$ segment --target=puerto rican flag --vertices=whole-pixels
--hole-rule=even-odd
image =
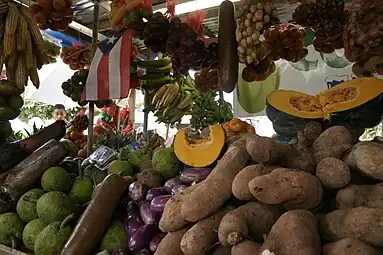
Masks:
[[[130,85],[131,51],[133,30],[129,29],[116,33],[111,37],[99,43],[91,64],[86,84],[81,101],[86,101],[84,100],[92,101],[114,99],[120,99],[128,97],[129,93]]]

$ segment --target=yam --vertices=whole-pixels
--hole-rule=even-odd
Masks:
[[[351,185],[343,189],[339,190],[336,196],[336,204],[339,209],[352,208],[362,206],[370,208],[383,208],[383,182],[375,185]]]
[[[212,255],[231,255],[231,247],[226,247],[219,244],[219,246],[218,244],[216,249],[215,247],[214,253],[213,251]]]
[[[278,167],[276,166],[265,166],[262,164],[254,164],[256,165],[251,165],[247,166],[240,171],[235,177],[232,184],[232,192],[235,197],[240,200],[246,200],[244,201],[255,199],[249,190],[248,185],[250,181],[256,177],[269,173],[274,169]]]
[[[347,163],[351,168],[359,171],[363,174],[372,178],[383,181],[383,145],[379,143],[373,142],[358,142],[352,149],[347,158]]]
[[[255,178],[249,182],[249,189],[253,196],[260,202],[271,205],[282,205],[286,208],[291,209],[311,209],[319,205],[321,201],[323,193],[322,187],[320,181],[314,176],[306,172],[282,168],[277,168],[269,174],[263,175]]]
[[[271,138],[267,137],[263,137],[256,135],[247,135],[246,138],[246,149],[251,158],[251,160],[258,163],[271,164],[277,163],[278,160],[280,155],[279,156],[279,151],[275,141]]]
[[[217,231],[221,220],[224,216],[231,208],[223,208],[216,213],[198,222],[186,232],[182,238],[180,246],[182,251],[186,255],[199,255],[204,254],[209,251],[214,244],[218,241],[218,236]]]
[[[234,142],[228,149],[206,180],[202,181],[198,187],[197,187],[183,199],[181,207],[181,214],[184,219],[190,222],[196,222],[216,212],[232,195],[232,183],[237,173],[246,166],[249,159],[249,155],[246,151],[245,141],[241,139]]]
[[[346,238],[354,238],[373,246],[383,247],[383,208],[378,208],[356,207],[356,208],[336,210],[325,215],[322,219],[320,225],[321,235],[323,239],[333,242]]]
[[[183,201],[193,190],[197,188],[200,183],[189,187],[174,196],[167,201],[165,205],[163,213],[159,222],[159,228],[164,232],[173,232],[181,229],[189,223],[189,222],[184,219],[181,214],[181,206]]]
[[[321,123],[317,122],[308,122],[305,126],[303,130],[303,133],[307,140],[307,145],[310,146],[311,146],[314,141],[319,137],[323,130],[322,127]]]
[[[371,246],[364,243],[356,239],[348,238],[346,238],[335,242],[324,245],[322,251],[322,255],[378,255],[380,254],[378,250],[377,250]]]
[[[293,210],[285,213],[278,219],[271,229],[265,241],[260,250],[262,254],[292,255],[321,255],[321,250],[320,236],[318,230],[317,221],[314,215],[310,211],[304,210]]]
[[[233,246],[244,240],[249,236],[254,240],[258,240],[262,239],[263,235],[268,233],[271,228],[280,215],[283,213],[276,207],[265,205],[258,202],[248,202],[248,203],[237,208],[227,213],[222,219],[219,225],[218,231],[218,235],[220,243],[225,246]]]
[[[253,255],[258,254],[260,250],[260,246],[259,244],[249,240],[245,240],[232,247],[231,251],[231,255]]]
[[[350,183],[351,179],[351,173],[348,165],[341,160],[336,158],[330,158],[326,158],[320,161],[316,167],[316,176],[321,182],[324,187],[328,188],[337,189],[342,188],[346,186]]]
[[[327,129],[322,133],[320,135],[314,142],[312,146],[313,156],[318,164],[322,159],[330,157],[339,158],[343,155],[342,154],[352,147],[352,135],[346,127],[342,126],[334,126]]]
[[[285,156],[286,167],[294,169],[300,170],[311,173],[314,173],[316,163],[314,158],[307,146],[307,140],[302,131],[298,131],[297,136],[298,141],[292,149],[292,150],[288,151],[284,154]]]
[[[187,227],[174,232],[169,232],[161,241],[154,255],[184,255],[181,249],[180,244],[182,238],[184,234],[188,231],[189,227]]]

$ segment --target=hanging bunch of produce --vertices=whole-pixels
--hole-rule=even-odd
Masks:
[[[77,70],[84,69],[85,67],[90,65],[91,61],[91,51],[89,46],[87,45],[77,45],[79,46],[68,47],[64,47],[62,48],[60,56],[64,63],[68,65],[73,70]]]
[[[134,30],[135,32],[135,36],[141,39],[142,39],[143,33],[145,26],[146,22],[151,19],[153,14],[152,7],[152,1],[150,0],[145,0],[143,3],[136,8],[131,11],[128,11],[125,16],[124,24],[126,28],[130,28]]]
[[[383,7],[381,3],[377,1],[363,1],[352,9],[351,8],[350,18],[345,27],[343,34],[345,53],[346,58],[354,63],[353,68],[353,73],[359,77],[367,76],[371,76],[375,73],[382,75],[383,73]]]
[[[138,65],[138,77],[140,81],[140,85],[142,89],[147,90],[153,90],[158,89],[164,85],[172,81],[172,77],[170,73],[172,72],[172,65],[170,57],[166,56],[162,54],[158,54],[158,60],[142,60],[138,59],[134,62]]]
[[[112,27],[115,31],[119,31],[125,28],[130,28],[135,31],[137,36],[141,36],[145,25],[144,19],[148,20],[152,14],[152,0],[133,0],[128,2],[120,0],[113,0],[111,4],[111,8],[110,17]]]
[[[74,11],[72,7],[72,0],[40,0],[35,4],[34,4],[29,7],[29,11],[36,21],[38,25],[39,29],[43,30],[50,29],[54,31],[67,31],[69,24],[73,21],[74,15]]]
[[[218,75],[218,71],[215,67],[214,69],[210,68],[204,68],[199,72],[195,74],[195,80],[196,86],[200,92],[215,92],[219,90],[220,88]]]
[[[274,3],[260,0],[247,0],[242,3],[237,12],[237,19],[236,40],[238,44],[238,48],[239,62],[246,64],[246,68],[243,71],[242,76],[244,80],[249,82],[265,80],[270,74],[274,72],[276,67],[274,62],[278,56],[273,56],[271,52],[274,48],[272,46],[267,40],[263,40],[261,36],[267,29],[274,25],[279,23],[278,14]],[[278,47],[282,50],[282,46]]]
[[[66,81],[62,83],[62,89],[64,94],[72,99],[72,101],[77,102],[80,106],[84,106],[89,102],[85,101],[81,101],[89,71],[88,69],[81,69],[83,70],[76,71],[71,78]],[[99,100],[101,101],[96,101],[95,103],[98,108],[102,108],[110,104],[112,102],[109,100]]]
[[[342,35],[345,23],[347,22],[349,15],[347,10],[345,10],[345,0],[321,0],[313,2],[308,1],[301,4],[296,8],[293,14],[293,19],[300,25],[314,29],[315,37],[313,41],[313,45],[316,50],[323,53],[332,53],[335,49],[339,49],[343,48],[343,44]]]
[[[44,40],[44,49],[46,49],[47,59],[48,57],[48,63],[51,64],[55,63],[57,62],[57,58],[60,54],[61,48],[53,43],[49,42],[48,40]]]

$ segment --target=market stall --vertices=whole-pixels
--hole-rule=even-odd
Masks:
[[[65,0],[23,1],[0,0],[0,69],[6,68],[0,82],[0,254],[66,255],[226,255],[296,255],[377,255],[383,252],[383,211],[381,185],[382,178],[383,138],[379,136],[370,141],[359,141],[365,130],[379,125],[382,119],[383,3],[368,0],[352,3],[336,0],[274,2],[266,0],[165,2],[145,0],[95,2]],[[26,87],[30,82],[37,88],[31,98],[50,104],[60,100],[70,100],[71,104],[81,107],[75,117],[67,121],[59,120],[21,140],[15,138],[10,123],[22,110]],[[277,136],[261,136],[254,124],[246,118],[256,114],[267,115]],[[59,77],[58,73],[39,75],[53,60],[59,55],[67,77]],[[135,112],[137,89],[144,95],[142,133],[137,128]],[[153,121],[178,129],[174,137],[167,140],[152,128]],[[330,74],[325,66],[335,69],[347,68],[348,73]],[[225,93],[234,93],[234,106],[225,100]],[[322,80],[320,84],[312,76],[315,71]],[[52,95],[44,96],[51,83]],[[191,119],[185,128],[184,119]],[[319,58],[311,58],[313,51]]]

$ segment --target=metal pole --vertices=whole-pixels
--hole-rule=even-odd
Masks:
[[[98,35],[99,15],[99,0],[94,0],[93,22],[92,41],[92,59],[97,49],[98,39]],[[93,135],[94,115],[94,102],[89,102],[88,117],[89,121],[88,126],[88,134],[87,149],[88,157],[93,151]]]
[[[143,130],[144,134],[146,134],[148,130],[148,125],[149,111],[145,111],[144,114],[144,121],[143,126],[144,124]],[[143,92],[145,93],[144,97],[144,108],[147,108],[149,106],[150,102],[150,92],[151,91],[147,90]],[[147,59],[151,59],[152,57],[152,51],[149,49],[147,49]]]

